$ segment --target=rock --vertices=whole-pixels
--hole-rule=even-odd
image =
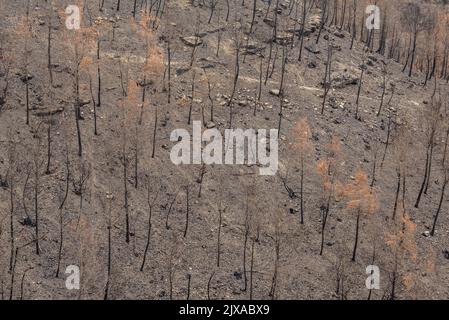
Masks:
[[[423,232],[423,236],[428,237],[430,237],[430,232],[427,230]]]
[[[360,71],[357,68],[339,63],[335,63],[334,66],[333,76],[332,83],[333,87],[338,89],[343,88],[347,86],[353,85],[357,85],[359,80],[359,75]]]
[[[331,106],[331,108],[336,109],[338,109],[337,102],[335,97],[330,97],[329,100],[329,106]]]
[[[83,100],[79,100],[78,102],[80,107],[82,107],[86,105],[88,105],[92,102],[91,101],[90,99],[87,99]]]
[[[342,39],[345,38],[345,34],[339,31],[335,31],[337,32],[334,32],[334,35],[337,37]]]
[[[20,223],[24,226],[28,226],[32,227],[35,226],[35,225],[31,219],[30,217],[24,217]]]
[[[207,129],[211,129],[216,127],[216,124],[213,122],[209,122],[206,124],[206,127]]]
[[[291,44],[293,40],[293,35],[289,33],[284,32],[282,33],[278,33],[275,40],[276,43],[283,45]]]
[[[309,67],[307,68],[313,69],[317,67],[317,65],[315,61],[310,61],[312,62],[309,62],[307,66]]]
[[[175,71],[177,76],[179,76],[189,71],[190,69],[191,68],[187,66],[185,67],[180,67],[175,70],[177,71]]]
[[[278,89],[271,89],[269,92],[270,94],[275,96],[279,96],[280,93]]]
[[[374,62],[377,62],[378,60],[374,55],[370,55],[369,54],[368,59]]]
[[[202,69],[210,69],[215,68],[215,65],[211,63],[203,63],[205,64],[201,64],[200,67]]]
[[[289,209],[290,214],[295,214],[299,212],[299,210],[292,208]]]
[[[203,42],[201,38],[197,36],[189,36],[185,37],[180,37],[181,41],[182,40],[185,45],[193,47],[201,45]]]
[[[27,81],[29,81],[33,79],[33,76],[30,74],[26,74],[28,75],[20,75],[20,80],[25,83]]]
[[[266,18],[262,21],[264,22],[271,27],[274,27],[275,25],[274,20],[270,18]]]
[[[316,46],[314,43],[306,44],[304,48],[308,51],[314,54],[319,54],[321,52]]]
[[[449,250],[444,250],[443,253],[445,259],[449,259]]]
[[[247,45],[243,46],[244,52],[246,54],[254,55],[259,53],[263,51],[266,48],[263,46],[259,46],[255,43],[248,43]]]
[[[342,50],[340,45],[332,44],[332,48],[336,51],[341,51]]]

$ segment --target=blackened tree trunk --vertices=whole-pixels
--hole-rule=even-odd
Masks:
[[[361,211],[360,210],[357,212],[356,227],[355,239],[353,251],[352,258],[351,260],[354,262],[356,261],[356,254],[358,245],[359,233],[360,219],[361,215]]]

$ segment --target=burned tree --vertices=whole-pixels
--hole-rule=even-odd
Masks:
[[[321,114],[324,114],[325,105],[328,94],[331,89],[332,85],[332,69],[333,47],[333,42],[332,44],[329,37],[328,40],[328,46],[327,44],[328,50],[327,59],[324,78],[323,81],[324,92],[323,97],[322,103]]]
[[[356,172],[354,181],[348,184],[344,188],[344,194],[347,199],[347,208],[356,212],[356,227],[354,244],[352,256],[351,260],[356,262],[356,256],[359,239],[359,232],[361,219],[366,216],[375,213],[378,209],[378,204],[375,193],[369,185],[368,180],[368,176],[360,169]]]
[[[418,195],[417,199],[415,203],[415,208],[419,207],[420,202],[423,192],[427,195],[427,190],[429,183],[431,175],[432,166],[434,155],[434,150],[436,142],[437,134],[440,125],[441,107],[442,103],[439,98],[433,98],[429,110],[424,110],[423,113],[424,122],[426,138],[426,154],[425,169],[423,179]]]
[[[310,141],[311,137],[311,131],[306,119],[303,118],[298,121],[294,130],[294,136],[296,141],[294,143],[295,149],[299,151],[300,173],[300,223],[304,225],[304,184],[305,164],[307,163],[312,151],[312,145]]]
[[[338,179],[339,169],[339,161],[341,150],[341,146],[338,138],[334,137],[328,147],[328,154],[326,158],[318,161],[317,166],[317,171],[322,180],[322,193],[320,209],[321,221],[321,236],[320,255],[323,255],[325,236],[325,232],[329,216],[331,203],[335,196],[336,189],[339,185]]]
[[[411,41],[411,46],[409,49],[410,54],[406,61],[405,66],[409,65],[409,69],[408,76],[411,77],[412,75],[413,69],[415,62],[417,46],[418,37],[421,32],[430,29],[432,29],[435,23],[435,17],[434,13],[428,10],[424,10],[418,3],[408,2],[401,10],[401,22],[406,32],[410,33]]]

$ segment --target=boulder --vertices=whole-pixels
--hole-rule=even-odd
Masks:
[[[185,37],[180,37],[181,41],[182,40],[185,45],[193,47],[201,45],[203,42],[201,38],[197,36],[189,36]]]
[[[275,25],[274,20],[270,18],[266,18],[262,21],[271,27],[274,27]]]
[[[304,48],[308,51],[314,54],[319,54],[321,51],[316,47],[315,43],[308,43],[310,44],[306,44]]]
[[[337,62],[333,64],[332,77],[332,86],[337,89],[342,88],[349,86],[358,84],[359,78],[360,70],[354,67],[346,65]]]
[[[284,32],[280,32],[282,33],[278,33],[276,37],[275,42],[282,45],[287,45],[292,43],[293,39],[293,35],[290,33]]]

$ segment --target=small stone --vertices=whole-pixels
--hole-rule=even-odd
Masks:
[[[317,67],[317,66],[316,62],[312,61],[308,63],[308,68],[313,69]]]

